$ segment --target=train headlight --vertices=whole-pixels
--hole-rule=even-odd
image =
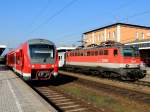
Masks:
[[[127,64],[124,66],[127,68],[129,68],[129,65]]]
[[[54,65],[52,65],[52,68],[54,68]]]
[[[32,69],[33,68],[36,66],[32,65]]]

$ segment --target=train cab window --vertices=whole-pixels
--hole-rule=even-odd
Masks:
[[[114,50],[114,56],[117,56],[118,54],[118,50]]]
[[[108,50],[104,50],[104,55],[108,55]]]

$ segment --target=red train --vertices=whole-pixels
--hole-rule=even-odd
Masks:
[[[66,63],[65,67],[68,68],[77,70],[78,69],[81,71],[91,72],[92,71],[95,73],[101,74],[102,76],[107,77],[118,77],[123,80],[135,80],[143,78],[146,74],[146,70],[142,68],[144,68],[144,66],[137,51],[133,48],[126,47],[123,45],[109,43],[105,43],[105,45],[100,47],[89,48],[83,49],[77,49],[66,53]]]
[[[55,78],[58,74],[58,54],[55,46],[54,43],[48,40],[42,39],[31,39],[24,43],[18,48],[7,53],[6,58],[6,64],[16,72],[25,80],[47,80],[55,76]]]

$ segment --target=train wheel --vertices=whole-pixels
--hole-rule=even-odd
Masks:
[[[120,76],[120,78],[122,81],[126,81],[127,79],[128,78],[124,76]]]
[[[107,71],[106,71],[104,72],[103,73],[103,77],[106,78],[110,78],[111,72]]]

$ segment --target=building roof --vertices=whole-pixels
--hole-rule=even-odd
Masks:
[[[143,28],[150,29],[150,27],[148,26],[138,25],[125,23],[115,23],[113,24],[107,25],[96,29],[85,32],[83,34],[91,33],[92,32],[106,28],[107,28],[118,25],[129,26],[134,27],[138,27]]]
[[[150,39],[145,39],[141,40],[135,40],[124,44],[127,45],[132,45],[137,44],[150,43]]]

